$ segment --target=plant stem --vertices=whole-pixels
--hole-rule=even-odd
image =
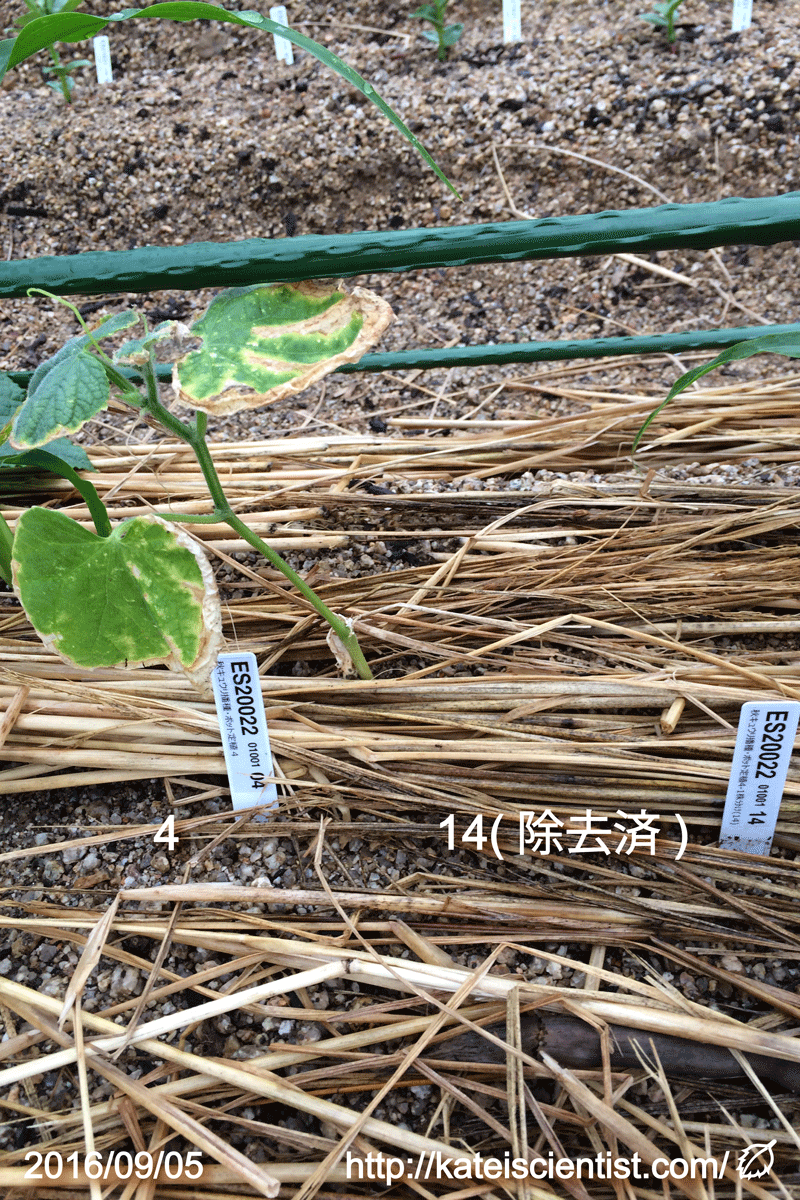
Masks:
[[[280,555],[249,529],[229,507],[227,512],[222,512],[218,515],[250,545],[257,550],[293,584],[321,616],[326,620],[340,640],[351,658],[360,678],[369,680],[374,678],[361,649],[356,636],[345,619],[332,612],[302,578],[285,561]]]
[[[163,406],[158,398],[154,370],[145,368],[148,390],[148,394],[142,406],[169,431],[192,447],[207,485],[215,510],[207,519],[223,521],[286,577],[331,627],[346,649],[361,679],[374,679],[356,637],[345,619],[332,612],[301,576],[290,567],[282,557],[252,531],[234,512],[224,492],[204,436],[206,423],[205,414],[199,414],[195,426],[183,423]]]
[[[68,73],[66,69],[62,67],[60,56],[53,45],[48,48],[56,73],[61,85],[62,92],[67,103],[71,103],[71,97],[68,79]]]
[[[61,476],[71,482],[86,503],[99,537],[104,538],[111,536],[112,528],[106,507],[92,483],[78,475],[72,467],[44,448],[37,448],[26,452],[25,459],[26,463],[43,468]]]

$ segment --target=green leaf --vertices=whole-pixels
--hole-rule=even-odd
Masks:
[[[100,323],[89,332],[73,336],[49,358],[40,363],[33,373],[28,386],[28,394],[37,391],[44,378],[52,369],[65,360],[78,354],[93,343],[133,325],[140,319],[134,310],[127,310],[102,319]],[[40,289],[31,289],[29,294],[40,291]]]
[[[68,12],[40,17],[28,24],[11,43],[0,43],[0,79],[7,70],[58,41],[72,42],[85,40],[102,31],[109,23],[143,17],[187,21],[198,19],[209,19],[257,28],[267,33],[280,36],[309,53],[325,66],[337,73],[374,104],[401,133],[452,192],[460,199],[460,195],[408,127],[367,81],[329,50],[292,28],[281,25],[251,11],[232,12],[213,4],[192,0],[176,0],[176,2],[155,4],[141,9],[127,9],[107,17],[97,17],[86,13]]]
[[[55,458],[75,470],[95,470],[84,449],[65,438],[59,438],[47,443],[47,451]],[[0,447],[0,468],[7,469],[18,466],[24,467],[35,465],[29,457],[34,451],[18,451],[6,441]]]
[[[109,386],[105,366],[88,348],[94,342],[135,324],[139,317],[131,309],[105,318],[89,333],[78,335],[70,339],[54,354],[35,369],[28,386],[27,397],[15,417],[10,442],[18,449],[29,449],[44,445],[66,433],[74,433],[108,404]]]
[[[15,383],[6,372],[0,372],[0,425],[4,425],[11,420],[26,396],[25,390]]]
[[[0,43],[0,78],[1,80],[9,68],[10,57],[18,39],[14,38],[10,39],[3,39]]]
[[[424,19],[435,23],[438,19],[439,14],[434,6],[429,4],[425,4],[416,9],[411,15],[414,18]]]
[[[448,47],[454,45],[462,36],[464,27],[462,23],[448,25],[444,28],[442,38],[443,44]]]
[[[222,641],[219,601],[210,565],[200,549],[183,531],[152,515],[122,522],[105,538],[98,537],[58,511],[34,507],[21,514],[15,529],[12,557],[14,587],[31,622],[44,643],[67,661],[84,668],[165,663],[184,672],[197,686],[207,689]]]
[[[631,451],[635,453],[645,432],[652,422],[673,399],[697,380],[716,368],[728,362],[747,358],[759,353],[779,353],[789,357],[800,358],[800,333],[785,333],[768,335],[743,341],[725,349],[713,360],[687,372],[676,381],[666,398],[648,417],[637,433]]]
[[[42,446],[62,435],[76,432],[90,419],[107,406],[109,395],[109,384],[103,364],[87,350],[80,350],[67,356],[51,367],[34,390],[34,378],[29,385],[27,398],[14,419],[11,437],[12,445],[18,449],[30,449]]]
[[[17,467],[29,467],[35,465],[30,459],[30,451],[20,451],[11,445],[8,440],[13,420],[25,399],[26,391],[20,387],[4,372],[0,372],[0,468],[7,470]],[[83,448],[63,438],[58,438],[48,444],[49,453],[63,463],[75,470],[95,470]]]
[[[113,362],[131,366],[140,366],[145,364],[149,361],[151,349],[157,346],[158,342],[178,336],[186,336],[189,332],[188,328],[180,322],[168,320],[161,323],[143,337],[127,341],[113,355]]]
[[[191,336],[203,338],[201,347],[186,354],[173,366],[173,387],[182,403],[212,414],[226,414],[271,403],[300,392],[344,362],[355,362],[375,344],[393,317],[388,303],[366,289],[355,288],[351,294],[323,283],[306,282],[230,289],[215,297],[204,315],[190,328]]]
[[[40,363],[33,372],[28,385],[28,393],[36,391],[50,372],[60,364],[78,354],[87,346],[89,340],[87,335],[76,335],[69,339],[49,358]]]
[[[657,13],[649,13],[647,14],[641,14],[641,19],[645,20],[656,25],[666,27],[669,23],[665,17]]]
[[[421,30],[420,32],[423,37],[432,42],[438,44],[440,40],[438,32],[433,31],[429,30]]]
[[[104,318],[94,327],[90,329],[91,338],[98,341],[136,324],[140,319],[139,314],[134,310],[124,310]]]
[[[13,542],[13,534],[4,516],[0,512],[0,577],[11,587],[13,579],[11,564],[11,553]]]

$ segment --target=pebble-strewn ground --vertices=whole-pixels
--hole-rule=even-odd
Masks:
[[[759,0],[751,29],[731,35],[729,0],[684,0],[675,46],[638,15],[645,0],[555,0],[523,5],[523,44],[503,46],[499,2],[451,4],[452,19],[464,21],[465,34],[443,65],[404,7],[355,4],[343,12],[320,3],[290,8],[290,20],[367,77],[422,140],[465,197],[459,204],[376,109],[346,83],[301,51],[290,68],[274,59],[270,36],[238,27],[133,20],[110,28],[114,84],[98,89],[92,69],[81,71],[72,107],[42,84],[43,55],[8,74],[0,92],[0,132],[4,165],[0,188],[0,255],[10,258],[194,241],[472,223],[513,217],[498,174],[499,164],[518,212],[539,217],[738,196],[752,197],[792,191],[799,182],[797,111],[800,107],[799,0]],[[786,244],[772,249],[729,247],[716,258],[699,253],[661,253],[658,262],[697,281],[694,289],[609,257],[425,272],[365,279],[392,302],[398,318],[381,345],[385,348],[652,332],[794,320],[797,249]],[[29,369],[54,348],[74,320],[45,301],[18,300],[0,305],[0,367]],[[142,301],[151,317],[193,316],[208,297],[165,293]],[[359,415],[339,380],[318,415],[351,425]],[[269,413],[269,429],[292,428],[305,418],[286,403]],[[370,393],[397,393],[397,382],[370,380]],[[15,8],[3,4],[0,25],[10,22]],[[91,11],[112,12],[115,6],[92,0]]]
[[[499,1],[452,0],[449,17],[465,23],[464,36],[443,65],[407,13],[415,6],[291,4],[289,20],[362,72],[407,121],[465,197],[460,204],[364,98],[301,52],[291,68],[276,62],[268,36],[230,26],[129,22],[110,32],[114,84],[99,90],[89,69],[80,73],[73,107],[42,84],[43,56],[9,74],[0,89],[0,259],[138,246],[482,222],[522,215],[551,216],[737,196],[760,197],[800,188],[798,117],[800,106],[800,0],[756,0],[752,29],[730,34],[730,0],[683,0],[676,45],[637,16],[646,0],[539,0],[522,3],[524,42],[504,47]],[[694,289],[612,258],[428,271],[359,280],[387,296],[398,315],[381,348],[613,335],[794,321],[797,315],[798,248],[788,244],[769,249],[728,247],[717,254],[661,253],[652,260],[695,281]],[[231,435],[366,430],[375,416],[405,410],[424,417],[432,401],[399,377],[332,379],[302,399],[216,427]],[[32,827],[45,817],[65,838],[87,825],[149,820],[166,805],[161,783],[27,797],[6,809],[2,849],[30,845]],[[80,903],[59,890],[80,874],[107,888],[171,879],[171,861],[147,844],[93,848],[83,859],[29,859],[13,868],[18,897]],[[0,301],[0,369],[31,369],[76,329],[72,316],[45,300]],[[245,880],[266,871],[274,883],[304,884],[312,871],[281,844],[227,842],[204,864],[208,879]],[[504,371],[426,376],[430,390],[461,388],[447,415],[526,415],[530,398],[479,389]],[[0,943],[0,972],[59,995],[70,960],[44,962],[29,938],[11,936]],[[79,302],[87,316],[139,302],[152,320],[199,315],[207,295],[165,294]],[[584,378],[645,389],[660,398],[677,373],[676,363],[662,361],[637,368],[593,365]],[[88,992],[86,1008],[136,992],[142,982],[121,970]],[[254,1041],[254,1031],[223,1029],[211,1053],[233,1054]],[[792,987],[797,968],[766,961],[752,966],[768,982]],[[343,847],[352,877],[368,881],[376,861],[360,863],[358,847]],[[705,986],[686,973],[672,982],[691,997]],[[0,5],[0,27],[9,25],[22,3]],[[105,14],[121,6],[89,0],[86,9]],[[759,361],[735,366],[739,376],[763,369]],[[376,866],[390,878],[389,848]],[[533,978],[553,970],[534,959]],[[504,192],[497,166],[502,170],[516,214]],[[89,438],[109,436],[100,423]]]

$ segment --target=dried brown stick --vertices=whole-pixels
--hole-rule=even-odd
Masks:
[[[644,1060],[652,1061],[656,1055],[667,1076],[706,1081],[722,1080],[749,1084],[749,1078],[732,1053],[726,1048],[669,1035],[651,1033],[625,1026],[609,1025],[611,1070],[638,1069]],[[603,1065],[601,1037],[596,1029],[577,1017],[540,1011],[521,1016],[522,1051],[537,1059],[544,1051],[563,1066],[581,1070],[600,1070]],[[503,1049],[472,1030],[439,1045],[440,1056],[451,1060],[502,1064],[505,1060]],[[800,1063],[750,1053],[746,1059],[759,1078],[777,1085],[785,1091],[800,1092]],[[488,1031],[501,1039],[504,1034],[504,1025],[488,1026]]]

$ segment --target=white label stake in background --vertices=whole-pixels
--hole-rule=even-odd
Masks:
[[[239,810],[269,803],[276,808],[278,804],[276,784],[268,781],[274,773],[256,659],[254,653],[221,653],[212,676],[213,689],[222,738],[233,808]]]
[[[732,32],[738,32],[750,27],[752,18],[752,4],[753,0],[733,0],[732,22],[731,27]]]
[[[752,854],[769,855],[774,835],[800,715],[800,702],[778,700],[767,703],[751,702],[742,706],[730,778],[722,820],[720,847]]]
[[[292,44],[285,38],[273,34],[275,52],[277,59],[289,65],[293,64],[293,57]],[[288,28],[288,19],[286,7],[281,5],[270,8],[269,15],[271,20]]]
[[[503,0],[502,8],[503,12],[503,40],[505,44],[520,42],[522,38],[521,29],[521,0]]]
[[[109,38],[103,34],[92,39],[95,61],[97,80],[99,84],[112,83],[112,72],[109,43]]]

